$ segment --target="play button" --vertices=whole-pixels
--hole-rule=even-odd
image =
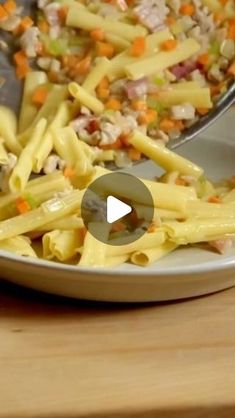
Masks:
[[[108,196],[107,201],[107,221],[110,225],[111,224],[119,220],[127,215],[132,212],[132,207],[123,202],[119,199],[118,199],[113,196]]]
[[[141,180],[131,175],[120,172],[116,172],[100,176],[90,184],[85,193],[82,201],[81,210],[81,215],[88,231],[98,240],[109,245],[126,245],[131,243],[138,239],[145,234],[152,222],[154,213],[154,207],[151,193]]]

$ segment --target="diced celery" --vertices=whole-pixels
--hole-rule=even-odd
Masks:
[[[155,77],[154,82],[157,86],[163,86],[165,84],[165,80],[163,78],[159,77]]]
[[[217,41],[213,41],[215,42],[212,42],[209,49],[209,53],[215,55],[219,55],[220,51],[220,43]]]
[[[43,35],[42,40],[48,53],[54,56],[60,56],[64,55],[67,51],[68,47],[68,41],[65,39],[51,39]]]
[[[148,107],[154,109],[160,114],[164,111],[164,107],[161,102],[160,102],[154,98],[150,97],[148,97],[147,101]]]

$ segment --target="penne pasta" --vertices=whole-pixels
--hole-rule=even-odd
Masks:
[[[77,4],[69,7],[68,13],[66,21],[67,26],[75,27],[82,29],[86,31],[90,31],[94,29],[99,28],[106,32],[115,34],[115,35],[123,37],[129,41],[133,40],[139,36],[145,36],[147,32],[145,28],[139,25],[134,26],[127,23],[112,20],[107,18],[103,18],[102,16],[96,15],[90,12],[85,8],[78,7]]]
[[[115,240],[113,240],[113,245],[111,240],[109,245],[107,251],[107,256],[112,257],[120,256],[126,254],[130,254],[134,252],[143,250],[149,248],[157,247],[163,243],[164,243],[165,239],[165,234],[163,230],[160,229],[153,233],[147,233],[137,240],[129,244],[120,246],[121,245],[115,245],[114,246]]]
[[[3,138],[0,138],[0,166],[2,165],[6,165],[8,163],[9,159],[8,154],[6,150],[4,145],[4,141]]]
[[[63,191],[69,190],[70,185],[68,179],[65,178],[61,172],[56,171],[54,173],[46,175],[43,177],[37,178],[28,182],[24,192],[26,195],[28,194],[33,197],[38,205],[45,201],[50,199],[56,195],[56,193],[65,192]],[[0,220],[7,219],[5,218],[14,216],[14,211],[12,212],[12,206],[14,206],[14,202],[21,196],[21,192],[17,192],[15,193],[8,193],[3,196],[0,196]]]
[[[111,65],[109,73],[108,71],[108,76],[110,80],[115,80],[113,79],[119,78],[125,75],[125,67],[130,64],[138,63],[139,58],[133,57],[130,52],[130,48],[125,51],[117,55],[111,60]],[[158,50],[161,43],[172,38],[173,37],[171,33],[167,28],[161,31],[150,35],[146,38],[146,51],[142,58],[145,57],[149,57],[155,55]]]
[[[27,233],[27,232],[34,231],[44,225],[68,215],[80,208],[83,195],[85,191],[74,190],[67,196],[63,198],[55,198],[43,203],[39,208],[32,210],[28,212],[0,222],[0,241],[3,240]]]
[[[197,108],[204,107],[208,109],[212,108],[213,104],[211,99],[210,88],[198,88],[180,89],[179,87],[171,90],[159,92],[157,96],[159,101],[166,107],[170,107],[174,105],[179,105],[183,103],[189,103]]]
[[[191,175],[197,179],[203,174],[203,169],[198,166],[190,161],[179,155],[178,155],[166,148],[158,145],[156,141],[147,136],[142,134],[141,132],[135,131],[131,137],[130,137],[129,141],[133,146],[155,162],[167,171],[177,171],[181,174],[187,175]]]
[[[43,248],[43,257],[50,260],[55,258],[60,261],[63,262],[70,260],[77,255],[77,249],[82,246],[83,240],[82,234],[79,234],[79,231],[72,230],[64,231],[56,230],[52,230],[54,231],[49,232],[44,235],[42,240]]]
[[[164,243],[155,248],[143,249],[145,250],[134,252],[131,256],[131,262],[134,264],[144,267],[146,267],[151,264],[161,259],[177,248],[177,244],[176,244],[172,242],[168,241]]]
[[[23,236],[18,236],[13,238],[12,238],[2,241],[0,241],[0,248],[1,250],[10,252],[20,256],[37,258],[37,256],[30,243],[29,239]]]
[[[54,147],[58,155],[65,161],[67,166],[75,169],[76,176],[85,176],[90,175],[93,171],[92,162],[91,157],[87,157],[86,153],[84,152],[84,148],[81,141],[77,138],[77,136],[75,132],[71,127],[67,127],[62,129],[54,130],[53,134],[54,142]]]
[[[24,190],[26,186],[33,168],[34,163],[35,153],[39,146],[47,125],[46,119],[41,119],[37,124],[33,130],[31,139],[21,153],[16,165],[14,168],[9,180],[9,185],[10,189],[13,193]]]
[[[146,58],[135,63],[127,65],[125,68],[125,71],[128,77],[134,80],[140,79],[142,77],[151,75],[181,62],[191,57],[200,50],[200,46],[198,42],[193,39],[188,38],[181,43],[172,51],[167,52],[163,51],[159,53],[152,57]]]
[[[106,264],[107,249],[107,245],[100,241],[98,241],[88,230],[85,237],[81,258],[79,262],[79,266],[86,267],[90,266],[97,267],[104,267]],[[92,223],[94,224],[89,226],[95,228],[96,232],[99,229],[105,241],[105,237],[108,238],[109,230],[105,224],[99,223]]]
[[[71,114],[71,110],[70,103],[64,100],[59,106],[54,118],[51,122],[46,131],[39,146],[36,151],[34,161],[33,171],[38,174],[42,170],[44,162],[50,154],[53,148],[53,130],[65,126],[70,120]]]
[[[225,218],[223,217],[231,218],[235,218],[235,209],[234,205],[228,202],[229,203],[218,204],[198,201],[192,202],[192,201],[187,203],[186,208],[186,213],[188,217],[195,218]]]
[[[36,117],[38,112],[38,108],[32,103],[32,96],[35,88],[48,82],[48,79],[46,73],[41,71],[33,71],[28,73],[25,80],[23,94],[20,111],[18,132],[21,133],[25,131],[31,124]]]
[[[0,136],[3,138],[4,142],[6,148],[14,154],[18,156],[21,152],[22,148],[16,137],[17,125],[17,123],[16,116],[12,110],[4,106],[0,106]]]
[[[84,105],[85,106],[96,114],[101,114],[104,110],[104,106],[102,102],[85,90],[85,89],[74,82],[73,82],[69,84],[68,88],[70,93],[74,99],[80,103],[80,105]]]
[[[110,60],[109,60],[105,57],[101,57],[91,71],[90,71],[82,85],[82,87],[86,92],[90,93],[94,93],[95,90],[98,85],[107,74],[111,66]]]
[[[61,103],[62,102],[67,99],[68,95],[68,87],[63,85],[53,85],[49,93],[45,102],[38,112],[35,118],[29,127],[18,135],[18,140],[22,145],[26,145],[31,135],[33,129],[40,119],[45,118],[49,124],[53,119]]]
[[[75,214],[73,214],[58,220],[50,222],[51,223],[46,224],[36,230],[39,231],[47,231],[58,230],[62,231],[67,230],[76,230],[84,228],[84,223],[82,219],[79,215]]]
[[[227,234],[235,234],[235,219],[231,218],[224,218],[220,218],[204,219],[190,219],[184,222],[178,222],[170,221],[164,224],[163,223],[163,228],[166,232],[169,238],[169,240],[175,243],[184,245],[189,244],[206,241],[210,241],[218,238]]]

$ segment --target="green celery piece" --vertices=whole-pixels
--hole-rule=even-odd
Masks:
[[[42,39],[45,46],[47,52],[52,55],[55,56],[60,56],[64,55],[67,51],[68,47],[68,41],[65,39],[51,39],[47,37],[43,36]]]
[[[164,107],[162,103],[161,103],[157,100],[154,98],[149,97],[147,100],[148,107],[149,107],[156,110],[160,115],[164,110]]]
[[[156,85],[161,87],[162,86],[165,84],[165,80],[163,78],[159,77],[155,77],[154,82]]]
[[[220,51],[220,45],[218,41],[213,41],[215,42],[212,42],[209,49],[209,53],[213,55],[219,55]]]

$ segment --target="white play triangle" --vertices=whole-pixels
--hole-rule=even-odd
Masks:
[[[111,224],[119,220],[125,216],[132,212],[132,207],[130,206],[118,199],[113,196],[108,196],[107,201],[107,222]]]

